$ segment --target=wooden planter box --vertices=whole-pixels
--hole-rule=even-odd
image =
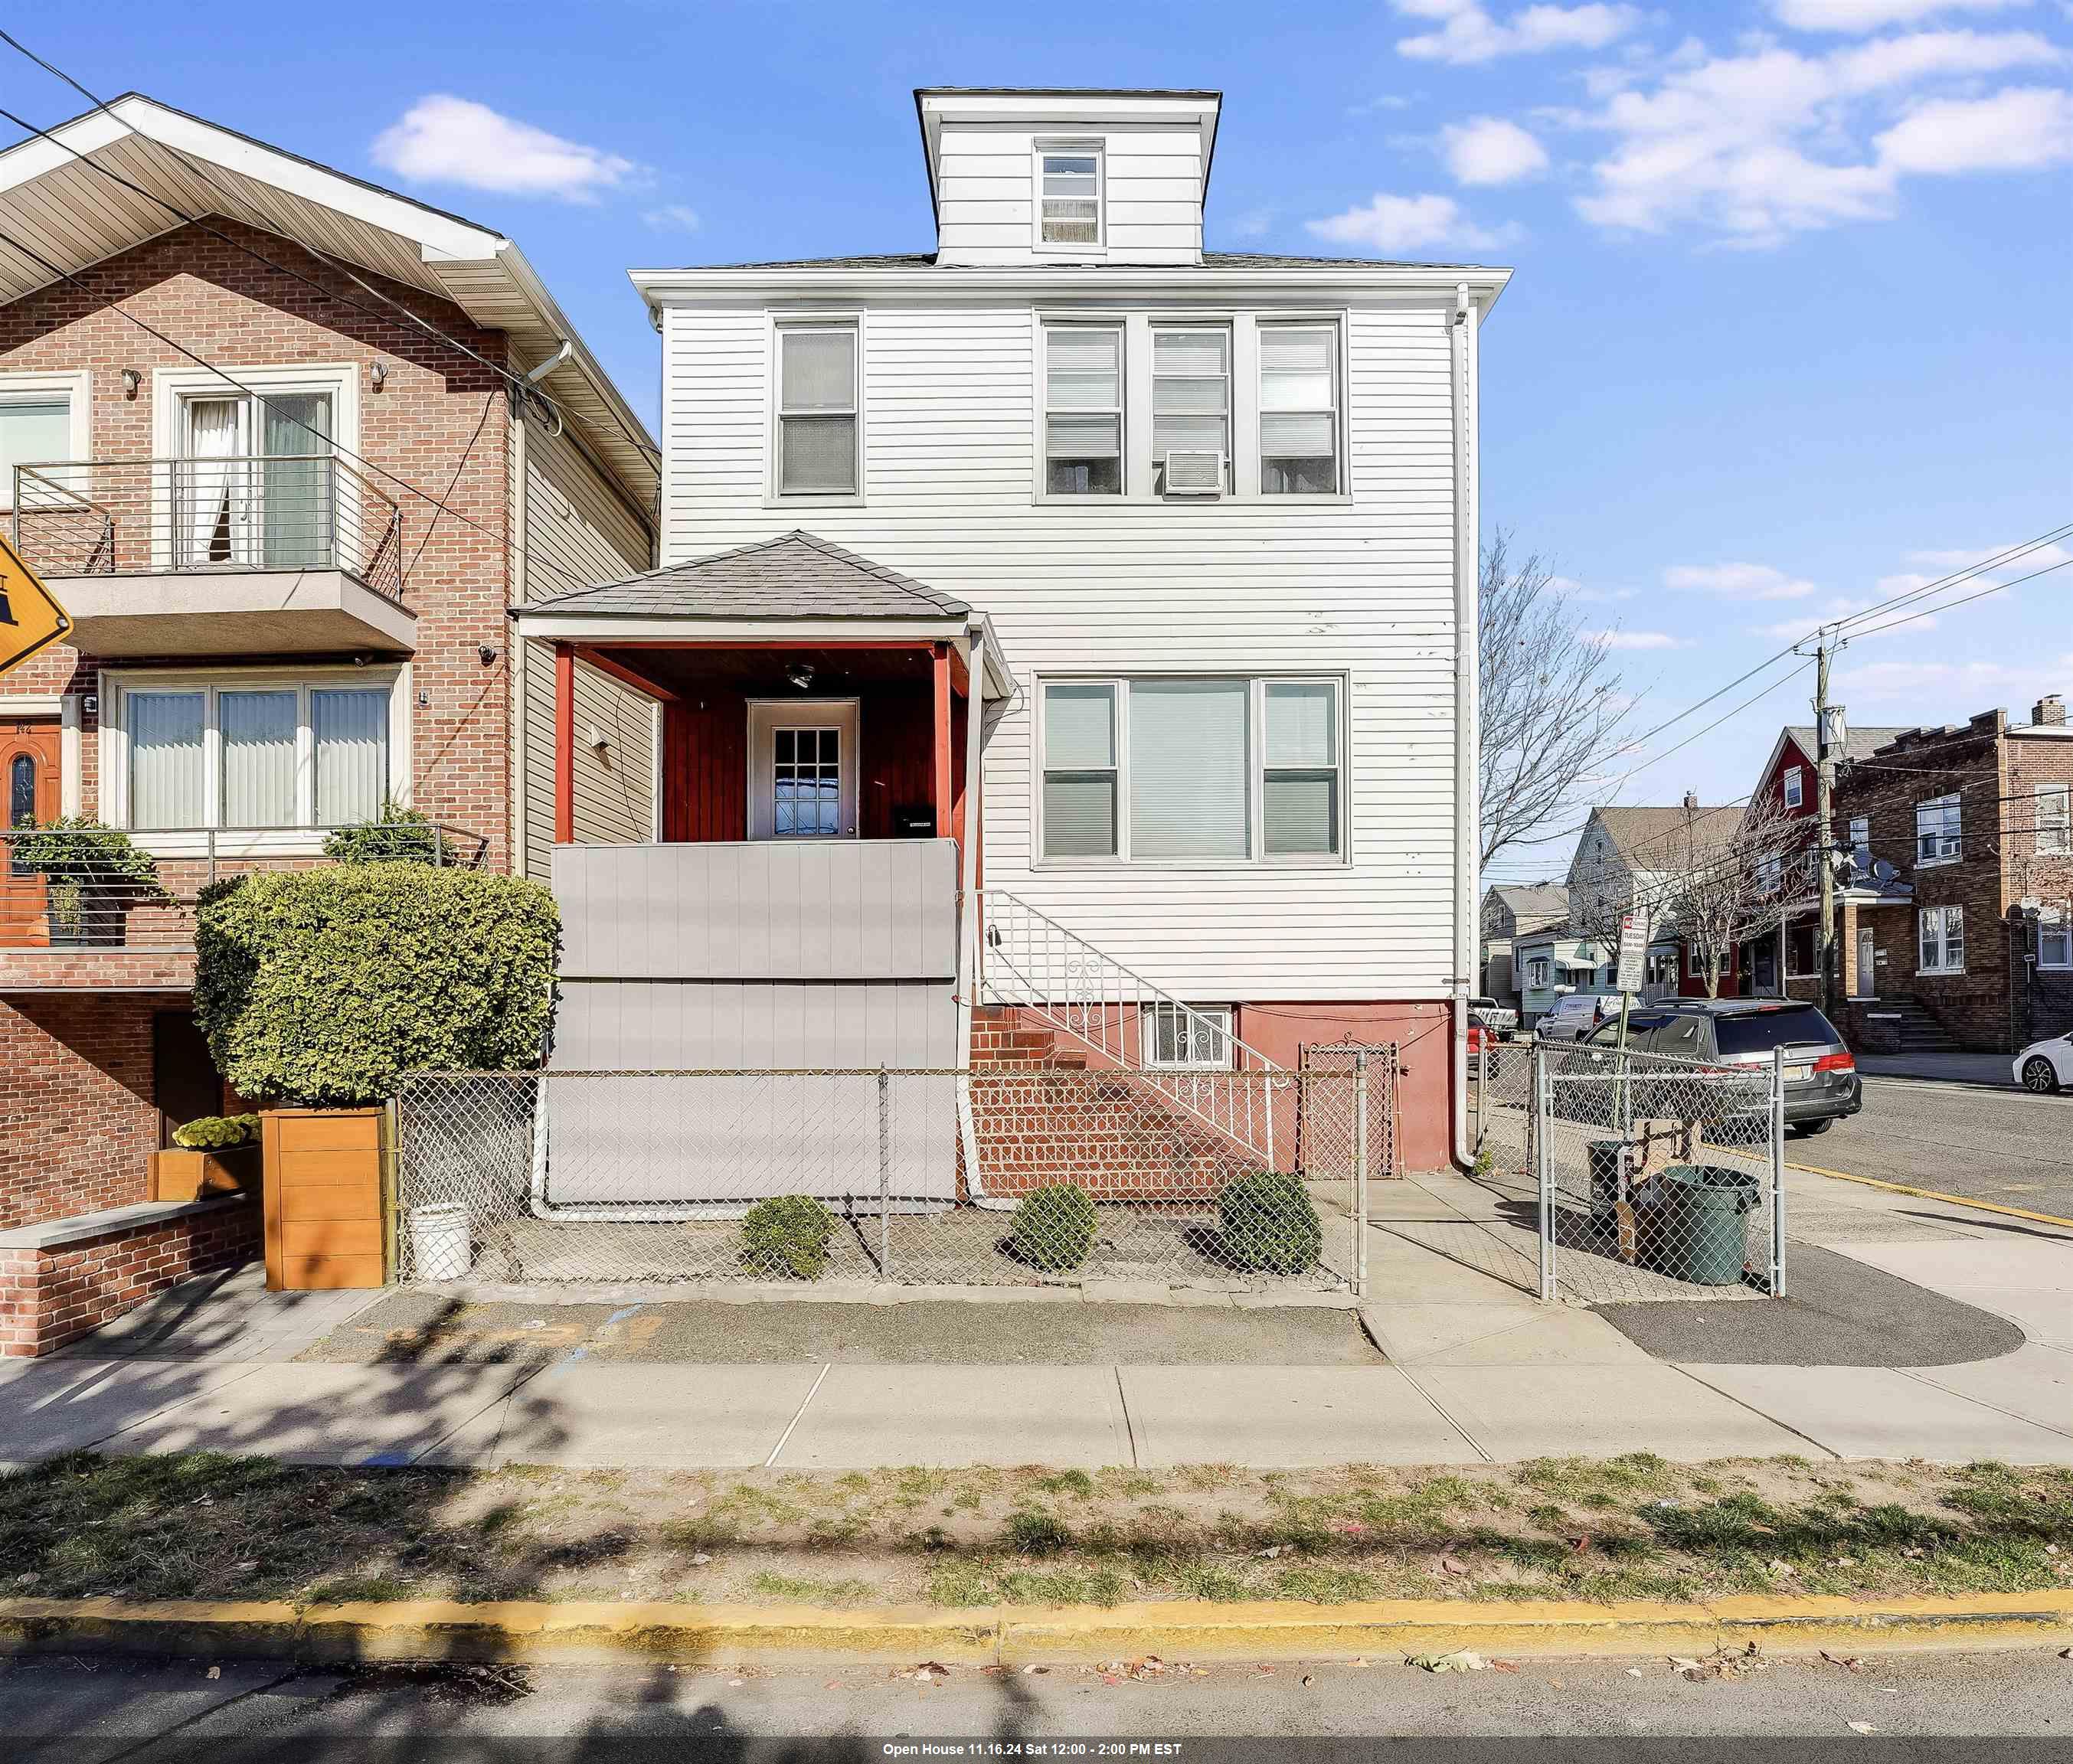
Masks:
[[[369,1108],[346,1109],[278,1109],[262,1112],[264,1233],[267,1287],[273,1291],[374,1288],[385,1283],[383,1183],[385,1109]]]
[[[150,1154],[150,1199],[154,1201],[186,1202],[229,1193],[256,1191],[260,1186],[262,1166],[262,1145],[257,1142],[206,1151],[171,1147]]]

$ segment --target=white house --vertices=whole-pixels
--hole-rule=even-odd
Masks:
[[[1094,968],[1132,1001],[1135,1038],[1107,1055],[1154,1065],[1298,1064],[1307,1043],[1395,1042],[1403,1051],[1401,1157],[1409,1169],[1443,1165],[1459,1148],[1461,1022],[1477,964],[1475,701],[1477,332],[1510,273],[1505,269],[1205,251],[1203,216],[1221,115],[1215,93],[953,88],[915,95],[938,241],[933,252],[634,272],[663,339],[661,569],[625,585],[538,600],[521,610],[519,635],[556,653],[565,683],[586,663],[662,700],[661,839],[697,872],[643,886],[735,896],[720,845],[806,914],[871,883],[846,870],[769,882],[770,844],[936,837],[957,927],[951,968],[859,968],[875,983],[953,987],[965,1016],[901,1046],[910,1055],[966,1059],[973,1005],[1008,1001],[1057,1028]],[[673,956],[644,936],[637,951],[591,956],[600,979],[764,980],[790,959]],[[728,1022],[757,1063],[814,1063],[819,1031]],[[580,731],[563,696],[561,794]],[[1066,962],[1029,940],[1049,926],[1077,953]],[[714,1058],[707,1041],[641,1054]]]

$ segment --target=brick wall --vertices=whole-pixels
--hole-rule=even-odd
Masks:
[[[0,308],[0,371],[89,369],[94,456],[143,461],[153,456],[154,370],[197,365],[123,316],[126,310],[222,369],[352,362],[359,372],[359,454],[455,510],[446,515],[375,471],[369,480],[402,505],[406,603],[417,615],[410,787],[416,804],[435,818],[489,837],[491,864],[505,867],[509,787],[508,647],[509,413],[499,376],[379,304],[339,272],[290,241],[216,216],[210,224],[319,285],[316,290],[193,228],[180,228],[80,273],[92,290],[63,282]],[[9,676],[4,690],[15,693],[93,693],[97,659],[58,646]],[[451,304],[369,275],[382,291],[493,362],[508,359],[502,334],[476,328]],[[80,745],[84,807],[92,814],[98,802],[97,729],[86,718]],[[126,368],[143,374],[138,393],[127,397],[121,376]],[[373,390],[369,370],[377,359],[389,368],[382,390]],[[485,643],[497,648],[496,663],[484,668],[477,651]]]
[[[0,998],[0,1230],[139,1203],[148,1198],[146,1157],[159,1145],[159,1118],[152,1098],[152,1021],[154,1005],[171,1002],[136,995],[80,993]]]
[[[2009,798],[2004,809],[2009,893],[2012,906],[2028,898],[2065,911],[2073,905],[2073,852],[2039,850],[2036,828],[2038,792],[2050,786],[2063,786],[2073,792],[2073,742],[2060,723],[2057,734],[2013,733],[2005,742],[2005,775]],[[2039,954],[2036,927],[2026,923],[2017,934],[2022,942],[2013,972],[2015,984],[2012,1021],[2015,1045],[2073,1031],[2073,969],[2030,968],[2020,954]]]
[[[183,1277],[239,1265],[258,1253],[261,1215],[255,1202],[241,1201],[178,1219],[119,1227],[94,1237],[48,1248],[0,1248],[0,1357],[31,1357],[47,1354],[124,1314]]]

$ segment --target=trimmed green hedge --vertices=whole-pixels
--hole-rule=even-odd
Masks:
[[[195,1009],[218,1069],[241,1095],[270,1104],[316,1107],[366,1106],[393,1095],[401,1074],[414,1070],[524,1070],[539,1064],[551,1014],[559,916],[550,891],[528,879],[388,861],[253,875],[204,890],[197,913]]]
[[[232,1148],[258,1142],[262,1134],[261,1118],[258,1113],[245,1113],[232,1116],[205,1116],[190,1120],[175,1130],[171,1137],[175,1145],[187,1149],[215,1150]]]
[[[836,1221],[829,1209],[813,1197],[793,1195],[772,1198],[750,1208],[742,1220],[743,1264],[746,1271],[769,1278],[818,1279],[824,1270]]]
[[[401,861],[427,863],[454,861],[454,850],[442,831],[421,812],[385,801],[376,820],[336,829],[327,835],[323,847],[325,855],[338,861],[352,863]]]
[[[1064,1183],[1044,1186],[1030,1192],[1017,1203],[1010,1244],[1012,1253],[1027,1265],[1047,1272],[1061,1272],[1077,1268],[1086,1259],[1097,1232],[1097,1214],[1094,1203],[1081,1187]]]
[[[1321,1222],[1301,1180],[1293,1174],[1271,1171],[1258,1171],[1236,1177],[1219,1194],[1222,1244],[1227,1257],[1238,1267],[1291,1275],[1305,1271],[1317,1260],[1323,1241]]]

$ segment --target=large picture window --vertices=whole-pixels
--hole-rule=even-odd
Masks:
[[[1042,853],[1045,858],[1193,865],[1335,861],[1345,854],[1341,683],[1335,678],[1214,676],[1047,681],[1041,690]]]
[[[778,381],[776,487],[780,495],[855,495],[859,486],[858,330],[853,323],[784,324],[777,330]]]

